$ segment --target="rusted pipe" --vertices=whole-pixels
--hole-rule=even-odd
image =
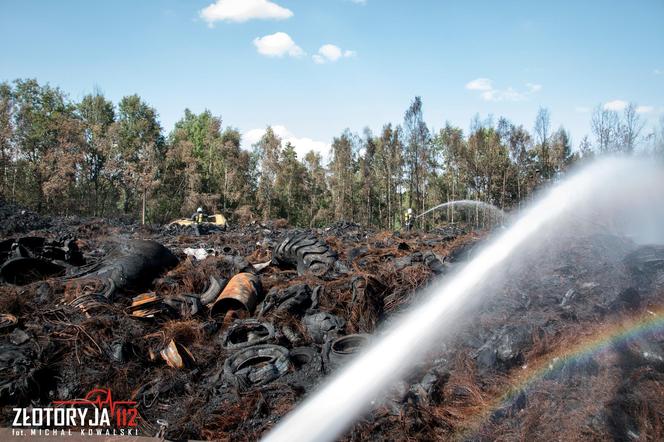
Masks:
[[[261,287],[259,277],[251,273],[240,273],[233,276],[212,306],[211,311],[211,316],[224,316],[228,312],[234,310],[244,310],[252,314],[258,302],[258,297]]]

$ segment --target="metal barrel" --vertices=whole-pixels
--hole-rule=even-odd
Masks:
[[[258,297],[260,289],[260,280],[258,276],[251,273],[239,273],[232,277],[211,308],[211,316],[223,316],[228,312],[232,310],[245,310],[250,314],[252,314],[258,302]]]

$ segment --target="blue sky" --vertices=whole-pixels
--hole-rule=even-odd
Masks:
[[[504,116],[531,129],[538,107],[549,107],[554,127],[562,124],[571,131],[575,146],[589,130],[590,110],[599,103],[619,109],[627,100],[639,103],[642,117],[652,125],[664,112],[664,1],[514,1],[292,0],[188,0],[94,1],[0,0],[0,80],[31,77],[60,87],[76,100],[98,88],[116,103],[124,95],[137,93],[158,110],[163,127],[169,131],[187,107],[198,113],[206,108],[223,118],[224,124],[239,128],[252,141],[267,124],[278,126],[281,134],[295,142],[300,152],[310,147],[322,150],[345,128],[360,132],[366,125],[377,132],[384,122],[400,123],[412,96],[423,96],[425,118],[431,128],[440,128],[447,119],[467,130],[473,114]]]

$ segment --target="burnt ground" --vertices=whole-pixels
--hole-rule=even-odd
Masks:
[[[473,255],[485,235],[450,226],[430,232],[375,232],[350,223],[338,223],[326,229],[296,231],[281,222],[230,227],[228,231],[198,236],[192,232],[73,217],[47,219],[29,213],[29,223],[21,224],[16,211],[4,209],[0,249],[4,281],[0,286],[0,384],[1,426],[11,427],[12,406],[45,406],[54,401],[80,398],[94,388],[110,388],[114,397],[138,401],[141,435],[152,436],[162,429],[168,439],[256,440],[315,389],[318,384],[345,363],[356,347],[418,301],[418,290],[447,275]],[[664,304],[664,246],[642,246],[605,231],[545,239],[545,251],[504,269],[499,280],[486,283],[482,299],[421,364],[343,437],[351,440],[664,440],[664,333],[661,320]],[[149,250],[158,257],[139,259],[145,238],[168,248]],[[203,249],[210,255],[200,260],[184,253],[186,248]],[[227,282],[241,272],[247,281]],[[179,259],[176,265],[167,250]]]

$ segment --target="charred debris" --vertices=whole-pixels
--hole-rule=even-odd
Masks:
[[[256,440],[379,333],[381,329],[417,301],[418,291],[469,258],[484,235],[451,227],[426,233],[375,232],[350,223],[339,223],[324,229],[294,230],[275,222],[228,227],[226,231],[198,232],[77,218],[43,219],[32,213],[26,226],[5,215],[0,248],[0,400],[4,427],[12,407],[44,406],[55,400],[77,399],[96,386],[112,389],[114,396],[138,401],[141,434],[148,437],[164,432],[167,439],[209,439]],[[603,351],[576,358],[560,356],[609,327],[642,315],[655,314],[664,301],[664,247],[636,245],[622,237],[604,234],[576,237],[571,246],[552,245],[546,261],[529,263],[528,271],[505,275],[508,281],[459,326],[456,333],[436,348],[431,357],[400,383],[344,437],[351,440],[463,439],[470,440],[578,439],[661,440],[664,435],[664,336],[659,328],[610,344]],[[526,383],[519,381],[530,368],[548,363],[554,367]]]

